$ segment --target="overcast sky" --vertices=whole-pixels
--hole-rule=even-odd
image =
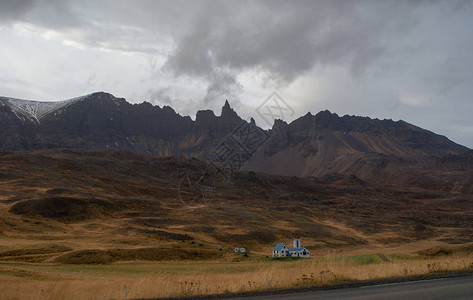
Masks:
[[[33,100],[62,100],[97,91],[106,91],[135,103],[146,101],[159,105],[169,105],[182,115],[194,115],[198,109],[213,109],[218,116],[226,98],[243,118],[254,117],[259,125],[269,128],[256,112],[257,107],[275,90],[295,112],[283,117],[287,122],[306,113],[328,109],[341,115],[349,114],[406,121],[443,135],[473,149],[473,3],[469,1],[383,1],[379,0],[367,1],[202,1],[86,0],[78,1],[56,0],[0,0],[0,95]]]

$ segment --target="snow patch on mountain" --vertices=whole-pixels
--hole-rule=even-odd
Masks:
[[[87,95],[78,97],[67,100],[61,101],[50,102],[36,101],[26,100],[11,98],[2,97],[0,103],[9,106],[14,114],[20,119],[25,121],[28,119],[34,122],[40,123],[40,120],[44,117],[63,108],[70,106],[70,105],[85,99],[91,95]]]

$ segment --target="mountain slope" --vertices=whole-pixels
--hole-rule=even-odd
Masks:
[[[365,117],[347,116],[340,117],[325,110],[315,115],[308,114],[288,124],[278,119],[271,130],[265,131],[255,125],[253,119],[248,123],[239,117],[226,100],[219,117],[209,110],[198,111],[194,122],[190,117],[179,116],[171,107],[154,106],[149,103],[131,104],[122,98],[117,98],[110,94],[99,92],[65,101],[55,102],[39,102],[0,97],[0,150],[25,150],[59,148],[119,149],[147,155],[193,157],[206,160],[211,160],[247,170],[283,175],[304,176],[322,176],[335,173],[354,174],[364,180],[384,180],[414,166],[419,170],[437,166],[437,159],[465,153],[469,149],[451,141],[444,137],[402,121],[380,120]],[[388,168],[390,176],[378,176],[382,170],[385,174]],[[390,163],[387,169],[387,159]]]
[[[20,119],[24,121],[28,120],[31,121],[40,123],[40,119],[41,119],[50,114],[58,112],[62,109],[66,107],[84,99],[88,97],[88,95],[84,96],[62,101],[50,102],[46,102],[34,101],[11,98],[0,97],[0,106],[5,106],[9,107],[14,114]]]
[[[185,246],[184,241],[196,240],[195,247],[204,242],[207,247],[229,249],[239,245],[267,255],[276,242],[300,237],[312,250],[386,247],[422,241],[464,243],[473,241],[473,194],[401,186],[391,187],[366,183],[353,176],[333,176],[298,178],[241,171],[235,171],[228,180],[215,168],[200,160],[169,157],[165,158],[114,150],[55,149],[23,152],[0,152],[0,231],[4,242],[7,238],[15,246],[20,239],[36,244],[41,240],[57,243],[61,241],[75,250],[91,250],[91,238],[99,248],[127,248],[170,245]],[[214,192],[204,203],[201,189],[184,190],[197,200],[188,206],[180,199],[181,181],[204,175]],[[48,257],[35,257],[41,261]]]
[[[183,117],[176,113],[172,108],[165,106],[161,108],[148,103],[132,104],[106,93],[99,92],[71,100],[51,103],[36,102],[4,98],[0,98],[2,105],[0,109],[0,148],[10,150],[23,150],[53,148],[121,149],[143,154],[149,154],[165,156],[174,155],[199,155],[207,150],[225,136],[229,134],[235,126],[243,121],[230,107],[228,103],[223,109],[220,117],[212,116],[205,112],[199,112],[195,122],[188,117]]]
[[[246,170],[264,171],[274,174],[287,175],[310,176],[324,175],[331,170],[335,172],[343,172],[341,168],[335,168],[337,162],[343,161],[342,165],[353,164],[355,160],[363,159],[363,156],[353,154],[362,154],[377,153],[381,155],[394,156],[408,161],[417,163],[433,157],[442,157],[449,154],[460,154],[466,152],[468,148],[454,143],[446,138],[402,121],[382,120],[351,116],[340,117],[326,110],[315,115],[308,114],[288,124],[281,121],[276,121],[268,140],[244,166]]]

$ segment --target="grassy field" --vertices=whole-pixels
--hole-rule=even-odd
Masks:
[[[57,265],[6,263],[0,263],[0,287],[2,291],[2,299],[126,299],[156,297],[177,297],[208,294],[230,293],[272,289],[288,288],[301,286],[330,284],[350,280],[363,280],[434,273],[458,270],[473,269],[473,253],[459,253],[428,258],[424,257],[393,254],[386,255],[391,262],[385,262],[374,254],[343,256],[329,256],[309,259],[289,260],[275,260],[260,256],[254,256],[239,262],[196,262],[182,263],[134,262],[103,265]]]
[[[306,178],[275,176],[235,170],[229,183],[216,171],[210,174],[215,186],[215,195],[209,204],[199,201],[188,207],[179,198],[178,187],[185,174],[202,174],[207,164],[195,160],[138,156],[125,152],[59,150],[3,154],[0,160],[0,299],[110,299],[168,297],[240,292],[307,285],[329,284],[345,280],[358,280],[439,272],[472,268],[473,236],[473,195],[449,190],[403,186],[377,186],[355,180],[349,176],[332,176],[320,178]],[[267,256],[277,242],[289,243],[296,237],[311,251],[312,258],[300,260],[274,260]],[[233,247],[244,247],[252,252],[248,257],[233,254]]]

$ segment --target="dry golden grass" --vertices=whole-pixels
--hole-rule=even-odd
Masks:
[[[85,266],[76,266],[73,273],[68,269],[59,269],[54,273],[54,267],[46,270],[44,266],[1,266],[0,287],[2,291],[2,299],[122,299],[161,297],[170,297],[254,291],[259,290],[289,288],[300,286],[330,284],[347,280],[364,280],[435,273],[458,270],[473,269],[473,255],[470,253],[426,259],[406,260],[396,260],[392,263],[365,260],[366,256],[360,259],[328,257],[324,259],[315,259],[292,261],[272,261],[233,263],[206,263],[141,265],[145,272],[134,274],[131,270],[137,271],[141,266],[131,265],[127,267],[122,265],[96,267],[92,270]]]

